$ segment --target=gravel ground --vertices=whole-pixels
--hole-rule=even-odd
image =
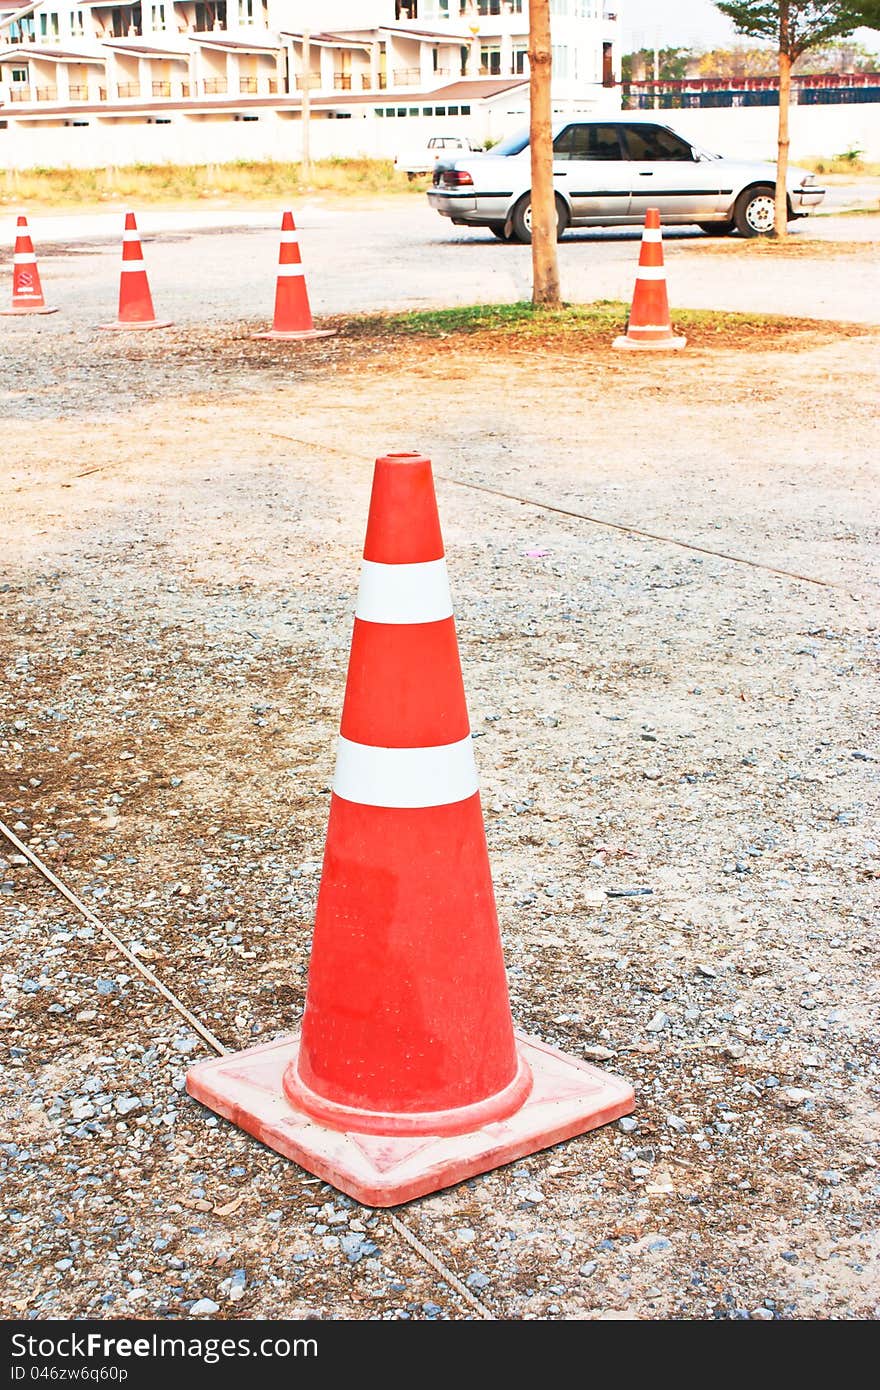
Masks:
[[[229,1047],[285,1033],[300,1014],[373,456],[390,448],[422,448],[434,458],[516,1024],[632,1079],[638,1094],[634,1117],[401,1209],[405,1221],[497,1318],[870,1318],[880,1311],[877,1223],[876,896],[876,515],[868,443],[876,390],[876,337],[820,339],[783,350],[688,350],[682,359],[624,360],[610,352],[509,357],[441,342],[335,355],[331,346],[256,356],[232,334],[104,338],[48,321],[9,325],[5,383],[0,813]],[[185,1068],[207,1048],[131,966],[1,845],[3,1099],[0,1164],[4,1187],[2,1315],[462,1319],[476,1312],[402,1240],[385,1213],[364,1210],[203,1110],[182,1092]],[[452,479],[496,488],[754,560],[745,565],[472,491]],[[781,577],[763,566],[790,569],[823,583]]]

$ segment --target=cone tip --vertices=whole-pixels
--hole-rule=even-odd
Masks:
[[[295,226],[293,216],[291,211],[283,211],[281,231],[286,231],[295,230]]]
[[[125,230],[136,230],[136,223],[135,214],[129,211],[125,215]]]
[[[27,227],[27,218],[24,214],[20,214],[17,218],[17,227]]]
[[[444,551],[436,503],[430,458],[416,451],[397,451],[376,458],[364,553],[364,559],[385,563],[419,563],[443,558]]]
[[[660,211],[656,208],[647,208],[645,224],[646,229],[659,229],[661,224],[660,217]]]

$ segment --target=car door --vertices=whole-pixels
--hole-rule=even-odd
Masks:
[[[719,161],[705,158],[695,159],[691,145],[668,128],[646,122],[633,122],[623,125],[623,136],[629,153],[632,189],[630,212],[632,219],[641,222],[648,207],[657,207],[666,221],[696,222],[721,210],[721,173]]]
[[[615,123],[579,122],[568,126],[554,139],[554,182],[559,191],[565,193],[572,207],[573,221],[577,224],[599,224],[623,220],[627,216],[631,194],[631,170],[621,143],[618,127]]]

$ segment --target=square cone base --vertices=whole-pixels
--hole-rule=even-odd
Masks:
[[[523,1106],[509,1118],[464,1135],[444,1137],[426,1135],[389,1138],[330,1130],[291,1105],[281,1088],[284,1069],[298,1054],[299,1036],[289,1036],[265,1045],[196,1064],[187,1074],[186,1087],[189,1094],[269,1147],[369,1207],[391,1207],[452,1185],[603,1125],[634,1109],[634,1092],[627,1082],[518,1032],[517,1045],[532,1070],[535,1085]]]
[[[167,328],[174,325],[172,321],[164,321],[155,320],[151,321],[138,321],[126,322],[120,321],[98,325],[99,330],[106,331],[144,331]]]
[[[0,316],[13,316],[46,315],[59,312],[57,307],[44,306],[34,307],[21,306],[0,310]]]
[[[635,339],[625,335],[620,335],[613,342],[612,347],[617,350],[642,351],[673,351],[683,349],[686,345],[686,338],[681,336],[671,336],[667,338],[654,340],[645,340]]]
[[[259,333],[253,334],[251,338],[279,341],[300,341],[337,335],[338,329],[314,329],[288,332],[271,329]]]

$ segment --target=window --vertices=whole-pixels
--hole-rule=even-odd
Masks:
[[[83,14],[82,10],[77,10],[69,12],[69,28],[71,36],[76,37],[84,37],[84,31]]]
[[[483,45],[481,52],[481,71],[485,71],[488,75],[499,76],[501,73],[501,51],[500,46],[494,45]]]
[[[59,18],[57,13],[44,13],[39,16],[40,22],[40,34],[43,39],[57,39],[59,35]]]
[[[13,83],[26,83],[28,79],[27,69],[19,68],[13,68],[12,70],[11,79]]]
[[[152,4],[152,27],[155,32],[164,32],[166,28],[166,7],[164,3],[162,4]]]
[[[618,132],[613,125],[596,125],[578,124],[569,126],[554,140],[554,159],[559,160],[582,159],[597,160],[620,160],[622,156]]]
[[[517,155],[527,148],[529,141],[529,132],[520,130],[515,134],[504,139],[494,146],[492,151],[493,155],[508,156]]]
[[[526,74],[528,70],[527,65],[527,47],[515,45],[513,51],[513,70],[515,74],[522,75]]]
[[[682,139],[671,131],[659,126],[647,125],[628,125],[625,130],[630,159],[641,161],[693,161],[692,148]]]
[[[435,116],[446,116],[446,106],[435,106]]]

